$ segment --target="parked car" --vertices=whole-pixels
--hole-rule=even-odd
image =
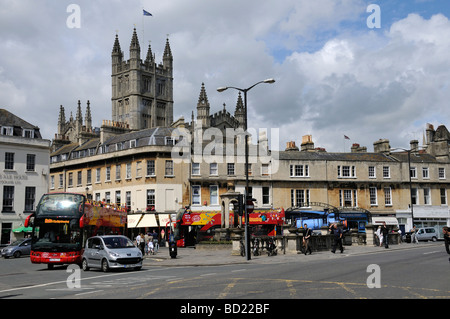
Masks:
[[[105,236],[95,236],[88,239],[87,240],[82,259],[82,267],[85,272],[91,268],[99,268],[105,272],[111,269],[119,269],[132,268],[139,271],[142,267],[143,256],[141,252],[133,243],[130,239],[125,236],[119,235],[107,235]]]
[[[427,227],[423,228],[419,228],[416,234],[418,240],[421,241],[425,241],[432,240],[433,242],[437,241],[438,237],[438,233],[437,233],[435,228],[431,227]]]
[[[30,255],[31,249],[31,238],[26,238],[19,240],[12,243],[8,246],[2,249],[1,252],[1,256],[5,258],[13,257],[17,258],[23,255]]]

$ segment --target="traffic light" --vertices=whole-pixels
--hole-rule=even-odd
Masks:
[[[240,193],[234,202],[233,200],[233,208],[235,214],[236,212],[239,216],[243,216],[244,210],[243,195],[241,194]]]

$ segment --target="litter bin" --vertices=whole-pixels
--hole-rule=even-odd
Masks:
[[[177,254],[177,247],[176,242],[172,241],[169,244],[169,249],[170,257],[172,258],[176,258]]]

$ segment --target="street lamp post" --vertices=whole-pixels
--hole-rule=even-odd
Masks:
[[[246,183],[244,201],[245,208],[244,212],[245,220],[245,247],[246,259],[249,260],[251,259],[250,243],[249,225],[249,217],[247,203],[250,198],[248,190],[249,190],[249,182],[248,165],[249,165],[248,139],[247,128],[248,130],[247,107],[247,92],[257,85],[263,83],[273,84],[276,81],[272,78],[262,81],[258,82],[251,86],[245,89],[234,87],[220,87],[216,90],[219,92],[222,92],[230,88],[237,90],[244,93],[244,114],[245,146],[245,169]]]

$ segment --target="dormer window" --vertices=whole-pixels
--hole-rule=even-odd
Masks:
[[[34,138],[34,130],[30,129],[23,129],[22,136],[26,138]]]
[[[174,146],[175,144],[175,138],[171,137],[166,137],[165,140],[165,145]]]
[[[13,127],[6,126],[2,126],[1,129],[1,135],[6,135],[13,136]]]

